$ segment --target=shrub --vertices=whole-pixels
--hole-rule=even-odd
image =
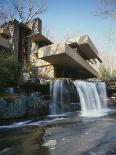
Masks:
[[[101,66],[100,64],[99,71],[99,79],[102,80],[110,81],[111,80],[116,80],[116,69],[114,69],[111,67],[107,68],[102,64]]]
[[[18,63],[16,61],[14,56],[5,51],[0,51],[0,85],[5,86],[10,86],[8,85],[12,86],[17,85],[18,80],[19,78],[19,74]]]

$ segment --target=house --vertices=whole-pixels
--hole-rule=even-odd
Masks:
[[[99,55],[98,51],[88,35],[73,39],[70,39],[69,41],[58,43],[54,43],[42,34],[42,21],[38,18],[37,18],[27,24],[26,25],[15,20],[11,22],[3,24],[1,27],[0,32],[0,48],[4,49],[11,52],[16,56],[17,62],[18,62],[22,65],[23,65],[25,61],[30,61],[33,66],[37,69],[38,75],[39,76],[44,76],[54,78],[68,78],[81,79],[94,78],[98,76],[98,75],[97,71],[93,68],[91,64],[96,63],[99,61],[101,63],[102,61],[99,56]]]

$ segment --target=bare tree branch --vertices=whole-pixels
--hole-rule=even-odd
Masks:
[[[36,12],[31,15],[29,19],[28,17],[28,20],[25,22],[27,23],[31,21],[36,15],[39,15],[43,13],[43,11],[44,13],[46,9],[39,8]]]
[[[3,0],[5,1],[1,0],[0,1],[0,24],[5,23],[3,22],[7,22],[11,20],[16,19],[21,22],[26,23],[27,23],[34,18],[38,17],[43,13],[46,11],[46,5],[42,2],[39,0]]]
[[[111,19],[116,19],[116,0],[100,0],[100,4],[101,2],[98,13],[96,14],[99,15],[109,17],[113,18]]]

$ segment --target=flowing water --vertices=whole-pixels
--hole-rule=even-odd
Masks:
[[[78,99],[77,98],[77,92],[76,88],[71,80],[65,79],[59,79],[50,83],[50,104],[49,102],[50,115],[53,116],[63,115],[66,111],[66,113],[69,112],[76,111],[79,106],[77,104]]]
[[[59,80],[59,79],[53,82],[51,82],[50,87],[50,105],[49,103],[50,110],[50,114],[53,115],[57,115],[58,113],[63,113],[64,112],[63,97],[63,90],[64,80]],[[61,108],[63,110],[60,112]]]
[[[76,88],[79,95],[81,107],[81,116],[90,117],[98,117],[106,115],[109,110],[107,107],[107,101],[106,86],[104,82],[89,82],[76,80],[76,81],[73,82]],[[65,111],[65,107],[66,103],[64,103],[64,98],[66,98],[65,93],[65,83],[63,79],[58,79],[50,84],[50,97],[51,95],[50,102],[50,114],[52,115],[63,114]],[[69,103],[67,103],[67,106],[69,106]],[[70,97],[70,92],[69,95]],[[73,102],[72,104],[74,104]],[[70,101],[71,103],[71,100]]]
[[[75,82],[74,80],[74,83],[76,87],[80,97],[81,109],[81,116],[90,117],[98,117],[103,116],[108,114],[106,113],[110,110],[107,108],[107,101],[106,86],[104,82],[100,82],[96,83],[94,82],[90,82],[80,81],[76,80]]]
[[[108,107],[107,104],[107,99],[106,86],[105,82],[100,82],[96,83],[97,90],[100,98],[100,100],[102,104],[102,106],[103,108],[107,108]]]
[[[102,118],[87,118],[79,117],[79,112],[75,112],[75,114],[67,117],[58,117],[50,118],[48,117],[43,120],[35,119],[18,121],[18,122],[9,123],[9,119],[7,126],[5,122],[0,124],[0,155],[18,155],[22,154],[27,155],[37,154],[41,155],[46,154],[52,154],[50,155],[57,154],[57,155],[64,154],[62,155],[73,154],[83,155],[90,154],[105,154],[110,148],[112,152],[113,145],[116,141],[116,125],[115,127],[116,119],[116,114],[114,113]],[[81,107],[81,115],[87,117],[94,117],[106,115],[108,110],[107,105],[107,99],[106,88],[105,83],[101,82],[93,83],[95,82],[74,81],[74,87],[76,88],[72,90],[79,94],[80,101]],[[51,83],[50,88],[50,108],[51,114],[55,115],[62,112],[64,115],[65,109],[70,109],[69,101],[74,101],[74,93],[71,99],[70,92],[70,83],[67,82],[68,87],[66,88],[66,81],[62,80],[56,80],[55,82]],[[67,100],[67,104],[65,103]]]

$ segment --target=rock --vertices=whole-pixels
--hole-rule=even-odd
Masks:
[[[76,88],[75,85],[74,85],[72,80],[66,79],[58,79],[56,80],[52,82],[51,81],[50,88],[50,95],[51,99],[50,97],[51,102],[50,100],[51,106],[50,104],[51,109],[51,113],[52,113],[53,107],[55,107],[51,104],[53,103],[57,103],[55,104],[56,106],[56,113],[58,114],[64,112],[70,112],[80,110],[80,105],[78,104],[79,102],[79,96]]]
[[[10,95],[5,96],[4,98],[0,97],[0,118],[19,118],[27,116],[44,116],[48,114],[49,110],[49,101],[42,96],[39,92],[35,92],[30,95],[26,96],[21,94],[17,95],[15,94],[14,96],[16,97],[13,97]]]
[[[0,98],[0,118],[16,118],[23,117],[25,116],[26,108],[26,103],[25,96],[21,95],[15,98],[17,99],[14,100],[9,100],[10,102],[7,101],[7,102],[2,98]]]
[[[48,114],[49,110],[49,101],[44,99],[42,95],[39,94],[41,93],[36,92],[34,93],[33,93],[29,96],[27,96],[27,100],[26,113],[27,116],[44,116]]]

